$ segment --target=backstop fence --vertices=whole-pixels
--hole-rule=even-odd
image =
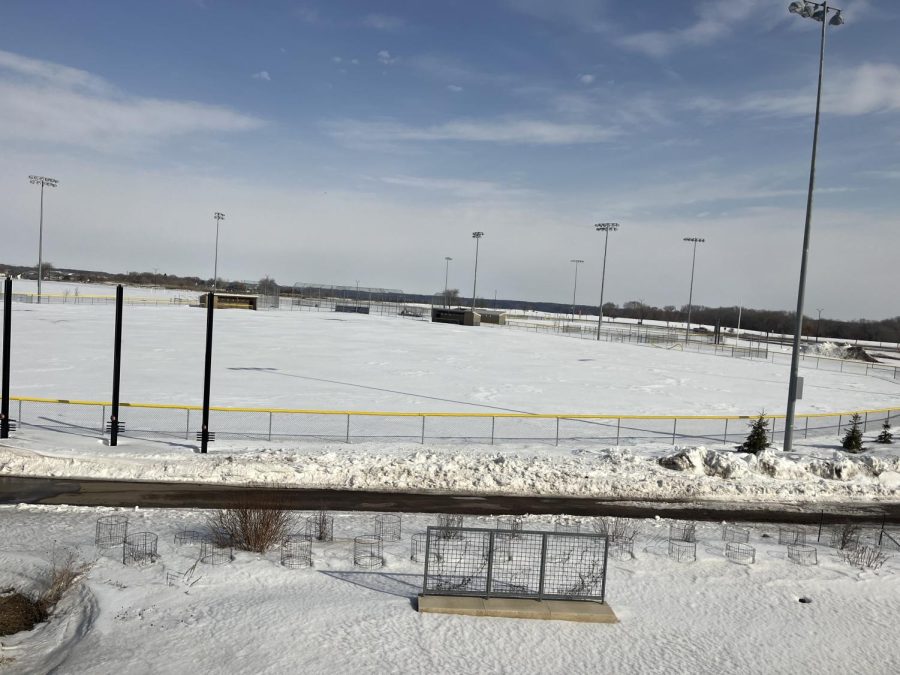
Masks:
[[[742,442],[755,415],[693,416],[647,415],[395,412],[215,407],[210,408],[210,428],[219,440],[351,442],[469,443],[494,444],[514,442],[556,445],[567,443],[623,445],[651,442],[674,444],[725,444]],[[111,402],[11,397],[10,413],[18,427],[94,436],[108,434]],[[201,406],[142,403],[120,403],[120,437],[195,440],[201,429]],[[839,436],[854,413],[859,414],[863,431],[876,430],[900,416],[900,408],[877,409],[796,415],[795,437]],[[770,439],[776,443],[783,439],[785,415],[766,415],[770,423]]]
[[[603,602],[605,597],[608,542],[606,535],[594,533],[567,533],[519,530],[495,530],[483,528],[448,528],[431,526],[427,530],[423,595],[441,595],[566,600],[587,600]]]

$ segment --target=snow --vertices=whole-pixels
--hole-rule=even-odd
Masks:
[[[666,558],[667,520],[643,520],[632,561],[609,561],[608,598],[621,623],[605,625],[418,614],[414,609],[423,567],[409,560],[410,534],[436,522],[432,515],[403,514],[403,539],[385,544],[385,568],[368,572],[352,568],[352,536],[373,532],[373,513],[335,513],[335,542],[313,544],[314,568],[291,571],[280,566],[277,549],[264,555],[238,552],[229,566],[198,565],[191,582],[166,585],[169,573],[186,571],[196,562],[197,549],[173,545],[176,531],[204,528],[204,511],[16,505],[0,507],[0,588],[36,589],[54,547],[76,547],[94,563],[84,583],[64,599],[50,623],[0,641],[0,672],[116,673],[187,672],[656,673],[660,672],[891,673],[900,671],[894,598],[900,597],[900,556],[895,554],[879,571],[857,571],[821,544],[816,568],[790,564],[773,525],[751,525],[757,563],[747,567],[726,562],[718,524],[698,524],[698,562],[681,565]],[[408,411],[663,414],[749,414],[783,407],[788,371],[780,364],[488,328],[463,328],[387,317],[280,311],[216,313],[213,405]],[[204,457],[190,441],[126,437],[110,448],[95,431],[75,435],[26,426],[0,445],[0,476],[41,476],[283,485],[314,488],[655,499],[686,498],[788,503],[896,501],[900,492],[900,445],[877,446],[870,428],[864,454],[846,455],[834,435],[800,440],[789,455],[774,448],[757,456],[734,452],[734,445],[677,446],[664,442],[613,446],[594,442],[477,444],[216,441]],[[13,395],[105,400],[110,396],[113,308],[106,305],[14,304]],[[126,306],[123,400],[198,404],[202,389],[204,312],[184,306]],[[802,368],[807,383],[798,413],[900,406],[898,383],[856,374]],[[97,551],[91,544],[98,515],[127,513],[130,530],[158,533],[160,561],[143,568],[125,567],[114,551]],[[552,529],[551,516],[526,516],[527,529]],[[466,526],[494,527],[491,518],[466,517]],[[568,517],[589,527],[592,519]]]
[[[73,507],[0,506],[0,584],[36,584],[52,546],[75,546],[94,563],[82,587],[64,600],[56,616],[30,632],[2,639],[3,671],[77,673],[226,672],[238,674],[305,672],[366,673],[402,672],[631,673],[684,672],[698,673],[747,672],[894,673],[900,669],[900,652],[896,640],[896,598],[900,596],[900,563],[896,554],[878,571],[852,569],[825,545],[818,545],[818,567],[791,565],[772,525],[752,525],[750,544],[756,548],[756,563],[747,567],[725,561],[719,524],[698,524],[697,563],[680,564],[666,558],[667,520],[643,520],[631,561],[610,560],[606,595],[621,623],[609,625],[419,614],[413,604],[422,583],[422,565],[409,560],[410,534],[436,522],[433,515],[403,514],[403,539],[385,544],[385,568],[369,571],[352,568],[352,536],[373,531],[374,514],[335,513],[335,542],[313,544],[314,568],[293,571],[280,566],[277,549],[265,554],[237,552],[231,565],[198,565],[190,584],[166,585],[167,572],[184,572],[196,559],[196,547],[173,545],[175,532],[204,526],[204,512],[181,510],[124,511]],[[158,533],[160,560],[140,569],[121,565],[121,550],[98,551],[92,547],[96,517],[111,513],[127,513],[130,530]],[[527,529],[552,529],[552,517],[527,516]],[[495,526],[490,518],[466,518],[466,526]],[[590,527],[590,519],[569,518]]]

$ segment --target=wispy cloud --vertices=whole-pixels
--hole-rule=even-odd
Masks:
[[[331,122],[324,124],[326,132],[342,143],[359,146],[372,146],[416,142],[471,142],[534,145],[568,145],[580,143],[600,143],[612,141],[621,134],[617,129],[590,124],[569,124],[530,119],[501,119],[497,120],[457,120],[430,126],[414,126],[391,121],[372,122],[356,120],[346,120]]]
[[[446,193],[456,197],[476,199],[517,198],[533,196],[534,192],[531,190],[506,186],[492,181],[485,181],[461,179],[421,177],[417,176],[400,175],[380,177],[379,181],[391,185],[428,191]]]
[[[831,114],[849,116],[900,111],[900,67],[892,64],[881,64],[865,63],[855,68],[839,69],[833,72],[823,93],[823,107]],[[795,90],[760,92],[735,100],[730,100],[707,97],[696,98],[689,105],[694,109],[714,114],[719,113],[744,112],[780,116],[808,116],[815,107],[815,90],[811,87],[801,91]]]
[[[463,87],[453,84],[451,84],[446,87],[449,91],[456,93],[462,92],[463,91]]]
[[[270,81],[271,77],[267,70],[262,70],[252,75],[252,78],[266,81]]]
[[[402,29],[407,25],[405,19],[399,17],[380,14],[369,14],[363,20],[363,25],[377,30],[386,31],[394,31]]]
[[[389,65],[397,62],[398,58],[394,56],[387,50],[382,50],[377,53],[377,60],[381,63],[385,65]]]
[[[578,76],[578,80],[583,84],[588,85],[592,84],[595,80],[595,76],[592,74],[582,74]]]
[[[663,57],[680,48],[701,46],[710,44],[729,35],[737,23],[758,14],[763,4],[771,4],[764,0],[743,0],[739,2],[708,1],[700,3],[696,10],[696,20],[689,26],[678,28],[640,32],[620,37],[617,42],[623,47],[654,57]]]
[[[126,151],[171,138],[194,133],[247,131],[263,126],[263,121],[225,107],[196,102],[139,97],[125,94],[102,78],[82,70],[6,52],[0,50],[0,139],[8,141],[45,142],[84,147],[110,152]]]

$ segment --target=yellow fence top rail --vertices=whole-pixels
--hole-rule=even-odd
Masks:
[[[482,412],[378,411],[302,409],[279,408],[210,406],[210,410],[220,412],[229,412],[287,414],[368,416],[395,417],[497,418],[518,418],[574,420],[742,420],[755,419],[758,415],[647,415],[625,414],[572,414],[542,413],[538,414],[505,412]],[[886,413],[891,414],[900,413],[900,407],[797,414],[801,418],[847,417],[856,414],[860,415]],[[11,396],[10,400],[25,402],[90,406],[112,406],[111,401],[101,401]],[[120,407],[201,411],[203,406],[178,404],[138,403],[120,402]],[[765,419],[784,419],[784,414],[765,414]]]

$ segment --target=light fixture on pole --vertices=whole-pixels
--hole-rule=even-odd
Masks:
[[[42,241],[43,219],[43,202],[44,186],[54,188],[58,186],[58,181],[55,179],[41,176],[29,175],[29,182],[32,184],[37,184],[41,185],[40,200],[39,233],[39,250],[38,265],[37,288],[37,303],[41,304],[42,261]]]
[[[789,11],[805,18],[811,18],[821,23],[817,93],[805,221],[797,304],[795,329],[793,342],[786,416],[783,443],[783,451],[790,452],[792,448],[796,401],[797,397],[800,350],[807,269],[815,179],[815,170],[820,119],[826,29],[827,25],[838,26],[844,23],[841,10],[829,6],[827,1],[820,3],[801,1],[790,2]],[[829,12],[833,13],[829,21]]]
[[[477,284],[477,278],[478,256],[480,239],[484,236],[483,232],[477,231],[472,233],[472,236],[476,241],[475,264],[473,286],[472,303],[471,308],[474,313],[475,307],[475,300]]]
[[[576,303],[577,284],[578,272],[578,265],[584,263],[584,260],[578,259],[573,259],[569,261],[575,264],[574,286],[573,289],[572,314],[572,320],[575,321]]]
[[[215,291],[217,287],[217,261],[218,251],[219,229],[220,221],[225,218],[224,214],[220,212],[214,212],[214,218],[216,221],[216,232],[215,255],[214,269],[213,286],[213,291]]]
[[[445,256],[445,287],[444,298],[445,306],[449,306],[448,280],[449,270],[449,262],[452,261],[452,257]]]
[[[605,277],[606,259],[608,243],[608,236],[610,231],[615,231],[619,228],[619,223],[599,223],[594,225],[597,232],[605,232],[604,252],[601,279],[601,291],[597,333],[597,340],[600,340],[602,322],[603,318],[603,307],[604,295]]]
[[[693,243],[693,249],[692,266],[689,299],[687,321],[685,338],[685,342],[687,345],[690,330],[692,306],[692,296],[696,255],[696,248],[698,243],[705,243],[705,238],[689,237],[684,237],[684,241]]]

